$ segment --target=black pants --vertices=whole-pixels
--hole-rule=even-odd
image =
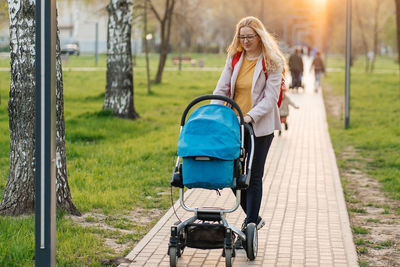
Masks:
[[[292,70],[294,71],[291,71],[292,81],[290,88],[294,88],[301,87],[302,83],[301,72],[296,70]]]
[[[262,197],[262,181],[266,159],[270,146],[274,137],[273,133],[267,136],[255,137],[254,152],[252,164],[250,184],[248,190],[241,190],[241,206],[244,211],[247,215],[246,224],[251,223],[257,223]],[[249,146],[248,142],[249,141],[245,140],[245,146]]]

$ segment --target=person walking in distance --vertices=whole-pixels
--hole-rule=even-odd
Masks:
[[[282,72],[286,65],[285,59],[276,42],[258,18],[250,16],[242,19],[237,24],[233,39],[227,50],[228,53],[226,63],[213,94],[231,97],[238,104],[244,115],[245,122],[250,124],[254,131],[255,138],[254,155],[249,188],[241,193],[241,206],[247,216],[241,228],[244,232],[248,223],[255,223],[259,230],[264,224],[264,220],[259,216],[259,212],[262,198],[262,180],[264,172],[264,166],[269,149],[274,136],[274,130],[280,130],[281,127],[277,102],[279,100]],[[234,58],[239,59],[233,68],[232,62]],[[215,100],[211,102],[223,104],[221,101]],[[237,242],[236,247],[241,247]]]
[[[290,88],[297,89],[301,87],[302,87],[302,76],[304,68],[303,61],[299,49],[295,49],[294,51],[289,58],[289,66],[292,78],[292,82]]]
[[[315,92],[319,92],[318,91],[321,87],[321,74],[324,73],[325,73],[325,66],[321,57],[321,55],[319,51],[318,51],[312,62],[310,73],[314,68],[315,81],[315,85],[314,83],[315,88]]]

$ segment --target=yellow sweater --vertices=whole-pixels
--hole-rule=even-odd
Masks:
[[[238,104],[244,116],[250,111],[252,107],[252,103],[251,90],[254,72],[256,63],[257,63],[257,59],[253,60],[249,60],[244,56],[242,65],[239,71],[235,86],[234,97],[233,96],[234,101]]]

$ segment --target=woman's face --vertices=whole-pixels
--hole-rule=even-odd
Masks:
[[[254,53],[259,52],[260,48],[260,38],[252,28],[245,26],[241,28],[240,28],[238,37],[243,48],[246,52],[250,53]]]

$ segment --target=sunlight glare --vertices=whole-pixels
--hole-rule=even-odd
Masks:
[[[319,6],[324,5],[325,5],[327,1],[328,0],[314,0],[314,4],[317,5],[321,5]]]

